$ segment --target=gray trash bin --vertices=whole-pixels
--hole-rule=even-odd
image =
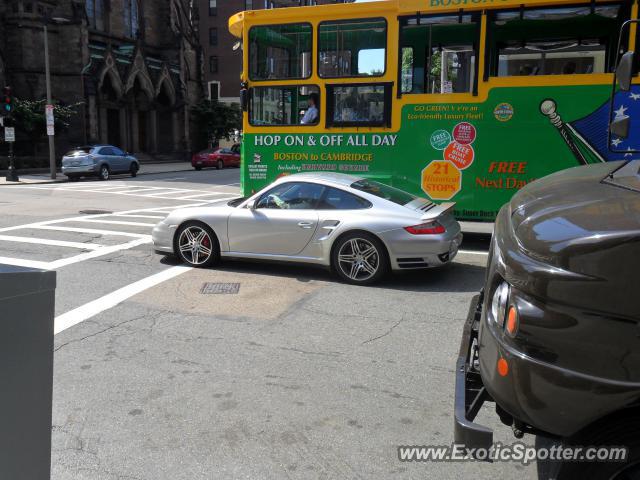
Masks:
[[[23,480],[33,480],[50,479],[53,364],[54,300],[56,272],[4,265],[0,265],[0,479]]]

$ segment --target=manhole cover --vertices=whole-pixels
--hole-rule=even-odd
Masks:
[[[212,283],[208,282],[204,283],[200,291],[201,294],[235,294],[239,293],[240,283]]]
[[[110,214],[114,212],[112,211],[95,209],[88,209],[86,210],[82,210],[78,212],[81,214]]]

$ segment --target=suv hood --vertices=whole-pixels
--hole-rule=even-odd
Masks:
[[[640,160],[626,163],[618,161],[573,168],[556,173],[527,185],[512,198],[510,205],[512,228],[519,245],[528,255],[547,263],[583,273],[592,273],[596,265],[590,266],[587,260],[579,268],[575,260],[595,251],[606,250],[634,239],[640,239],[640,193],[624,187],[615,181],[616,172],[629,165],[635,165],[635,173],[640,166]]]

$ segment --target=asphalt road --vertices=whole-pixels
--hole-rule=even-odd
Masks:
[[[456,260],[448,268],[393,276],[369,288],[344,285],[325,270],[299,266],[226,262],[212,270],[180,268],[172,259],[152,254],[149,235],[153,225],[171,209],[238,194],[238,169],[171,173],[62,184],[0,187],[0,261],[57,270],[52,476],[53,480],[180,479],[380,479],[535,478],[535,467],[510,463],[446,462],[410,463],[398,461],[397,445],[447,445],[452,443],[454,370],[462,327],[472,296],[482,287],[488,240],[482,236],[470,236]],[[495,441],[514,443],[510,430],[500,425],[490,408],[483,410],[480,421],[496,428]],[[239,293],[225,295],[200,293],[205,282],[239,283]]]

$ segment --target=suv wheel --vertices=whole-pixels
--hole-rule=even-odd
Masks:
[[[105,181],[109,179],[110,175],[110,171],[108,166],[107,165],[103,165],[100,167],[100,171],[99,176],[100,180],[104,180]]]

